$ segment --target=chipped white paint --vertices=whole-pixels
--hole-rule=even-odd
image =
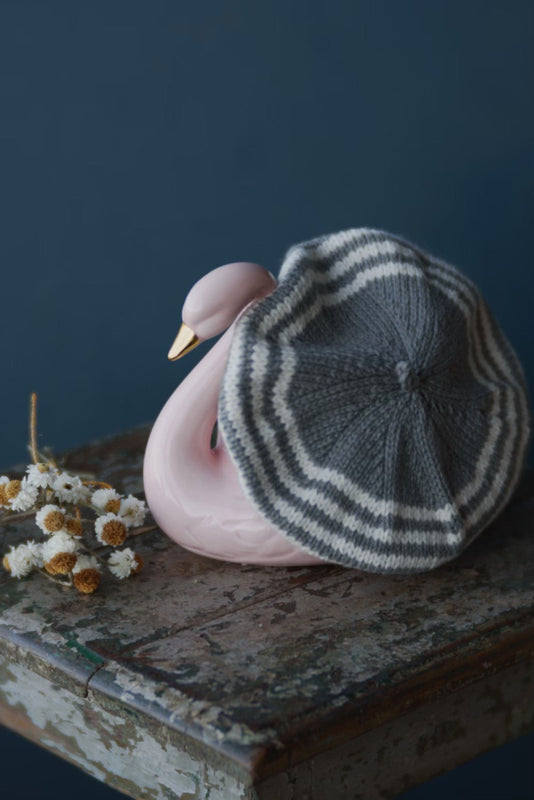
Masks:
[[[101,707],[93,692],[89,691],[88,698],[83,698],[53,684],[21,664],[15,664],[0,656],[0,706],[7,706],[27,718],[33,727],[30,737],[45,747],[69,760],[94,777],[136,797],[152,800],[167,800],[171,797],[186,800],[245,800],[252,796],[245,783],[178,747],[163,735],[161,741],[130,718],[122,718]]]
[[[246,745],[250,747],[276,745],[277,735],[275,728],[264,727],[260,734],[244,724],[234,722],[230,728],[222,732],[219,723],[220,718],[225,715],[225,710],[212,701],[193,699],[175,688],[162,686],[146,676],[142,678],[114,663],[112,667],[113,696],[126,706],[135,707],[140,698],[144,706],[150,703],[166,712],[166,722],[169,726],[178,725],[185,720],[194,721],[201,729],[203,739],[208,745],[223,741],[227,744]],[[106,668],[96,676],[93,685],[106,691],[101,679],[108,674]]]

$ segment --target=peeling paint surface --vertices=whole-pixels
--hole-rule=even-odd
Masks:
[[[386,761],[396,749],[380,734],[418,713],[462,692],[487,691],[494,712],[485,721],[511,719],[512,698],[499,690],[499,676],[509,670],[521,673],[534,651],[534,478],[528,475],[507,510],[457,561],[430,573],[405,577],[372,575],[339,567],[269,568],[220,563],[183,550],[159,531],[145,534],[134,543],[146,563],[142,574],[121,584],[106,578],[98,595],[84,597],[34,576],[22,582],[0,575],[0,715],[13,728],[27,720],[32,737],[129,795],[150,798],[268,798],[269,785],[287,786],[277,797],[300,800],[328,795],[303,789],[313,764],[332,763],[341,776],[340,754],[372,737]],[[67,456],[66,467],[92,472],[124,491],[141,493],[142,456],[148,432],[142,429],[85,447]],[[459,707],[453,718],[442,715],[424,737],[412,742],[420,774],[434,751],[445,752],[454,741],[476,741]],[[31,522],[0,530],[1,548],[36,535]],[[534,719],[534,701],[529,693],[521,724]],[[32,684],[36,684],[31,703],[21,704],[22,686]],[[161,787],[150,775],[156,765]],[[412,774],[412,783],[428,779]]]
[[[191,753],[168,738],[158,736],[143,727],[136,718],[99,707],[92,696],[85,699],[72,696],[68,690],[58,687],[19,664],[11,664],[0,656],[0,721],[13,727],[13,721],[2,710],[7,707],[25,720],[25,728],[20,732],[75,764],[91,775],[132,796],[160,800],[177,797],[194,800],[207,797],[206,790],[209,786],[209,800],[227,800],[234,797],[246,797],[245,783],[210,765],[207,759]]]

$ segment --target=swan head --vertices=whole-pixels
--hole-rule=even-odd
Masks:
[[[168,353],[168,358],[173,361],[180,358],[202,342],[220,334],[229,327],[250,303],[271,293],[276,287],[277,281],[268,270],[257,264],[249,262],[237,262],[224,265],[213,270],[200,279],[192,288],[186,298],[182,311],[183,324]]]

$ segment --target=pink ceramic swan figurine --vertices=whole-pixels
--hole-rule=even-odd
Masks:
[[[146,450],[144,465],[144,485],[149,506],[157,523],[171,538],[184,547],[200,554],[224,560],[265,565],[304,565],[324,562],[292,544],[259,515],[241,491],[237,471],[220,436],[216,447],[210,447],[212,431],[216,421],[219,390],[233,333],[232,323],[249,304],[271,293],[277,285],[273,276],[261,266],[250,263],[233,263],[215,269],[195,284],[186,299],[182,314],[183,324],[168,356],[175,361],[201,342],[228,330],[170,397],[154,424]]]

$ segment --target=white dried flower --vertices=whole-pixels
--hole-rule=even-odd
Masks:
[[[51,534],[63,530],[66,518],[64,509],[54,504],[46,504],[35,514],[35,521],[38,527],[46,534]]]
[[[117,578],[122,579],[126,578],[133,574],[139,572],[142,567],[142,559],[128,547],[123,550],[114,552],[109,556],[108,565],[110,570]]]
[[[78,541],[65,532],[61,531],[53,534],[42,546],[43,563],[45,570],[52,575],[66,575],[71,572],[77,561],[77,554],[79,550],[79,545]]]
[[[98,489],[92,493],[91,502],[94,508],[101,512],[110,512],[117,513],[120,508],[121,496],[117,491],[111,488],[109,489],[102,488],[104,489]]]
[[[77,558],[76,563],[72,569],[73,584],[78,591],[83,594],[91,594],[95,592],[100,584],[101,574],[97,559],[91,556],[82,555]]]
[[[30,464],[26,471],[29,484],[38,488],[47,488],[52,485],[57,475],[57,470],[49,465],[44,463]]]
[[[95,569],[99,571],[99,567],[98,560],[94,556],[84,555],[79,555],[77,559],[76,563],[72,570],[73,574],[75,574],[85,570],[91,569]]]
[[[42,568],[44,564],[43,553],[43,544],[40,542],[36,542],[32,540],[25,543],[30,547],[33,552],[34,558],[34,565],[39,568]]]
[[[130,494],[127,498],[123,499],[121,503],[119,514],[126,524],[128,528],[137,527],[142,525],[144,521],[147,512],[147,508],[145,502],[136,498]]]
[[[75,504],[88,501],[90,494],[90,490],[84,485],[79,477],[65,472],[61,472],[55,478],[52,484],[52,489],[59,499],[63,502]]]
[[[66,516],[65,521],[64,527],[64,531],[70,535],[78,538],[82,537],[84,532],[82,519],[78,517]]]
[[[97,518],[95,525],[96,539],[104,545],[119,546],[123,544],[127,536],[127,526],[125,521],[119,515],[112,513],[108,513]]]
[[[42,560],[41,545],[33,541],[29,541],[16,547],[12,546],[9,552],[4,557],[3,561],[4,565],[9,571],[13,577],[22,578],[30,574],[33,568],[38,566],[42,566]]]
[[[73,537],[63,531],[53,533],[50,537],[42,546],[42,551],[43,561],[46,563],[52,560],[55,555],[66,553],[73,554],[78,552],[80,545]]]
[[[6,493],[5,488],[10,482],[9,476],[0,476],[0,508],[4,508],[8,506],[9,502],[9,499]]]
[[[26,511],[33,507],[36,502],[38,494],[38,489],[29,483],[26,477],[24,477],[21,482],[20,489],[17,495],[10,500],[9,504],[12,510],[21,512]]]

